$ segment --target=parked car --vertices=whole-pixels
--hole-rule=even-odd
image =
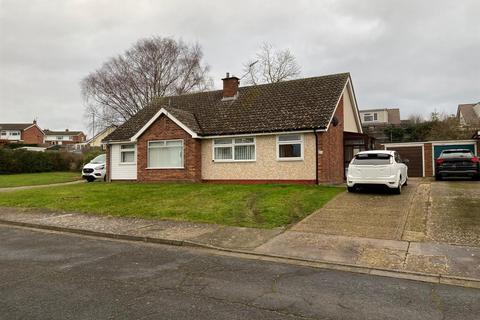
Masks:
[[[474,155],[471,150],[465,149],[447,149],[442,151],[440,155],[435,162],[435,176],[436,180],[440,180],[446,177],[470,177],[474,179],[480,179],[480,159]]]
[[[392,190],[397,194],[401,193],[402,186],[406,186],[408,182],[408,168],[406,164],[408,160],[402,161],[399,155],[396,151],[382,150],[372,150],[357,153],[348,166],[347,177],[347,187],[349,192],[355,192],[358,186],[378,185],[382,185],[387,187]]]
[[[96,157],[83,167],[82,172],[82,178],[87,180],[88,182],[92,182],[96,180],[101,180],[102,178],[105,182],[106,174],[106,154],[102,154]]]

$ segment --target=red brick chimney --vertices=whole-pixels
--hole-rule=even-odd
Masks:
[[[230,77],[230,75],[227,71],[226,76],[226,77],[222,79],[223,81],[223,99],[221,100],[230,100],[234,99],[238,96],[239,78],[238,78],[234,76]]]

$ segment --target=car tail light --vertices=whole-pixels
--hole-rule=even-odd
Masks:
[[[475,156],[471,158],[471,161],[475,163],[479,163],[480,161],[480,159],[477,157]]]
[[[436,159],[436,163],[437,165],[441,165],[445,160],[440,158],[438,159]]]

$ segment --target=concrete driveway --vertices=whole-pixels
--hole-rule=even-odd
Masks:
[[[442,242],[461,245],[480,246],[480,183],[476,181],[443,181],[439,182],[428,179],[411,179],[408,186],[402,189],[402,195],[393,195],[381,190],[368,190],[358,193],[342,193],[321,209],[291,228],[294,231],[344,236],[364,237],[379,239],[412,241],[416,242],[431,241]]]
[[[428,200],[430,183],[419,179],[411,179],[408,186],[402,189],[402,195],[395,195],[381,189],[365,190],[355,193],[342,193],[317,212],[311,215],[291,228],[292,231],[306,232],[346,236],[366,237],[380,239],[401,240],[407,225],[408,216],[411,211],[415,211],[417,206],[424,200]]]

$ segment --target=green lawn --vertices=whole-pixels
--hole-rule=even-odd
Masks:
[[[0,206],[43,208],[54,210],[71,211],[106,215],[205,222],[237,226],[269,228],[280,227],[298,221],[321,207],[345,188],[337,187],[286,185],[232,185],[210,184],[149,184],[127,183],[92,183],[40,189],[0,193]]]
[[[36,173],[14,174],[0,174],[0,188],[10,187],[27,186],[49,184],[67,182],[77,180],[81,178],[80,173],[76,172],[45,172],[41,173]]]

